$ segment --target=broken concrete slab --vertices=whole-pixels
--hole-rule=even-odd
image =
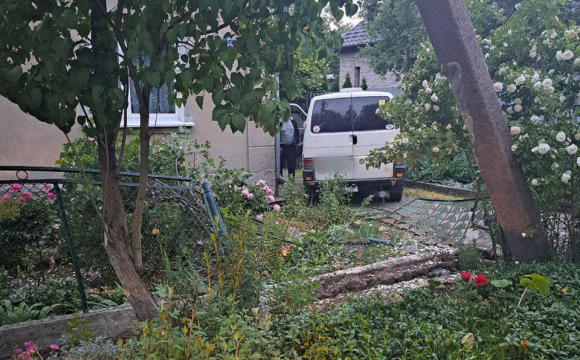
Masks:
[[[465,238],[457,239],[456,246],[472,246],[475,244],[476,249],[481,252],[485,259],[493,259],[494,255],[494,245],[491,236],[487,231],[479,229],[475,229],[469,228],[465,234]]]
[[[408,280],[428,274],[432,270],[437,268],[448,269],[452,269],[456,267],[457,261],[455,253],[451,251],[443,251],[441,252],[407,256],[392,260],[384,261],[373,264],[351,268],[321,275],[312,279],[312,281],[318,283],[316,294],[319,299],[334,297],[340,294],[360,291],[381,285],[387,285]]]

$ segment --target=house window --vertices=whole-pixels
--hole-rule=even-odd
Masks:
[[[354,70],[354,75],[353,77],[354,81],[353,86],[356,87],[360,87],[360,67],[355,67]]]
[[[152,89],[149,99],[150,116],[149,123],[149,127],[171,127],[194,126],[193,121],[186,121],[185,116],[184,106],[178,107],[175,105],[168,105],[167,97],[172,88],[164,84],[158,89]],[[129,104],[127,114],[127,127],[140,127],[140,117],[139,112],[140,108],[134,83],[131,80],[129,95]],[[149,65],[149,58],[145,56],[143,61],[145,65]],[[139,66],[135,60],[134,65]]]

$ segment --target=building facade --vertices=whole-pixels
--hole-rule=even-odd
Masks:
[[[387,91],[396,94],[400,93],[398,81],[393,73],[389,73],[384,76],[379,75],[373,72],[366,55],[362,50],[364,47],[373,43],[366,30],[366,23],[364,20],[343,35],[343,44],[339,54],[340,58],[339,84],[342,89],[348,73],[353,87],[361,87],[365,78],[368,90],[377,91]]]

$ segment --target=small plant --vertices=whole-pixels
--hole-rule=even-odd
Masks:
[[[58,308],[59,304],[54,304],[50,306],[44,306],[41,304],[35,304],[29,305],[23,302],[17,305],[13,304],[9,300],[5,300],[0,303],[0,326],[13,324],[26,321],[43,319],[55,314],[53,309]]]
[[[116,358],[119,354],[119,346],[113,343],[113,341],[103,336],[98,336],[93,339],[88,341],[82,340],[76,345],[64,349],[66,352],[65,360],[102,360]]]
[[[472,245],[466,245],[459,248],[457,252],[458,260],[458,267],[460,270],[475,271],[481,269],[483,262],[483,258],[481,254],[477,249],[475,243]]]
[[[367,81],[366,83],[366,78],[363,78],[362,81],[361,86],[362,90],[367,90],[368,88]]]
[[[79,344],[84,341],[85,342],[92,340],[95,336],[95,332],[87,329],[86,327],[91,321],[77,313],[72,320],[68,322],[68,327],[67,331],[68,336],[67,341],[71,346],[75,346]]]
[[[345,80],[343,84],[342,88],[352,88],[352,85],[350,75],[349,73],[346,73]]]
[[[550,280],[543,276],[535,273],[526,275],[520,279],[520,285],[524,287],[524,290],[518,303],[518,307],[521,304],[525,295],[528,290],[536,291],[543,295],[548,295],[550,292]]]

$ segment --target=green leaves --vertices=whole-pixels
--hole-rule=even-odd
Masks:
[[[497,288],[505,288],[511,285],[512,283],[511,281],[504,279],[500,279],[502,280],[491,280],[490,283],[493,286]]]
[[[530,274],[520,279],[520,285],[530,290],[534,290],[539,292],[543,295],[548,295],[550,292],[550,280],[543,276],[535,273],[534,274]]]

